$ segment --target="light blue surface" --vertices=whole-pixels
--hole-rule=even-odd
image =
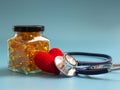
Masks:
[[[86,90],[119,90],[120,86],[120,71],[111,72],[107,74],[95,76],[84,76],[82,75],[70,78],[59,76],[51,75],[43,73],[29,75],[27,76],[19,73],[15,73],[8,70],[7,67],[8,62],[7,45],[7,39],[13,35],[12,28],[13,25],[45,25],[46,29],[44,33],[44,35],[48,37],[51,41],[51,48],[53,47],[57,47],[64,51],[64,52],[69,51],[75,51],[103,53],[111,55],[113,58],[113,62],[116,63],[120,63],[120,0],[0,0],[0,31],[1,29],[0,38],[0,90],[37,90],[35,89],[44,90],[79,90],[77,89]]]

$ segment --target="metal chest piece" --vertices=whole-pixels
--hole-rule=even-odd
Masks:
[[[55,64],[59,71],[61,71],[64,75],[68,76],[72,76],[76,75],[76,71],[77,61],[71,56],[66,54],[65,56],[57,56],[55,59]]]

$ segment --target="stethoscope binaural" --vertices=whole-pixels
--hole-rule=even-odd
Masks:
[[[94,75],[107,73],[111,71],[120,69],[120,64],[112,64],[112,57],[108,55],[104,54],[93,53],[79,52],[68,52],[63,56],[58,56],[56,57],[54,62],[58,70],[66,76],[73,76],[79,74],[90,75]],[[81,55],[95,57],[99,57],[103,60],[105,61],[97,62],[88,62],[78,61],[72,56],[75,55]],[[82,67],[82,68],[78,66],[84,66],[86,67]]]

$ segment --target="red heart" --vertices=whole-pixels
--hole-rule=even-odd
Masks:
[[[63,56],[64,55],[62,51],[58,48],[52,48],[48,53],[55,57],[58,56]]]
[[[46,72],[51,73],[59,74],[59,71],[54,64],[54,57],[48,53],[46,52],[41,52],[37,53],[34,59],[35,60],[35,64],[42,70]]]
[[[63,56],[63,54],[61,50],[56,48],[51,49],[48,53],[46,52],[38,52],[35,56],[34,60],[36,65],[42,70],[46,72],[51,73],[59,74],[60,72],[56,67],[54,63],[54,60],[56,56]]]

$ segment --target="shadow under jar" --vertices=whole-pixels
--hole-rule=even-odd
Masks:
[[[44,31],[44,26],[39,25],[35,25],[21,26],[17,25],[19,26],[14,26],[13,31],[14,29],[15,34],[13,38],[8,39],[9,59],[8,69],[16,72],[21,72],[27,74],[32,73],[36,73],[40,71],[36,65],[35,65],[34,61],[34,57],[36,53],[41,51],[48,52],[49,50],[50,45],[49,44],[49,40],[46,38],[42,36],[42,32]]]

